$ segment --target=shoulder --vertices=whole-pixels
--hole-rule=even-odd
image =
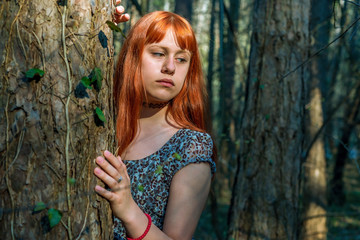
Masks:
[[[215,163],[212,158],[213,154],[213,142],[211,137],[208,133],[202,132],[197,131],[189,129],[180,129],[176,137],[174,147],[175,152],[173,156],[175,156],[175,160],[177,160],[177,167],[178,165],[177,171],[188,165],[192,163],[209,163],[212,173],[215,173],[216,169]]]
[[[204,132],[201,132],[189,129],[180,129],[178,133],[178,137],[182,147],[189,145],[190,144],[200,145],[197,147],[203,147],[210,148],[211,151],[213,147],[213,142],[211,137],[208,133]]]

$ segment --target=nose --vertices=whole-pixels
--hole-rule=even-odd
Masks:
[[[162,67],[161,72],[164,73],[171,75],[173,75],[175,72],[175,63],[173,58],[169,57],[167,58],[166,58],[164,62]]]

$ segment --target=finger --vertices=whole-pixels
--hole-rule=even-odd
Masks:
[[[110,201],[112,201],[114,198],[113,194],[114,194],[113,192],[109,191],[108,191],[102,187],[98,185],[95,186],[95,191],[101,196]]]
[[[121,2],[121,0],[116,0],[115,5],[116,6],[120,4]]]
[[[119,171],[120,171],[120,170],[123,166],[124,165],[121,160],[120,160],[116,157],[110,152],[107,150],[105,150],[104,153],[104,155],[111,165]]]
[[[102,157],[97,157],[96,160],[97,165],[105,172],[112,177],[112,178],[117,179],[120,177],[120,174],[116,167],[115,167],[112,165]]]
[[[121,6],[117,6],[115,9],[115,14],[120,16],[121,15],[123,14],[125,10],[123,6],[119,5]]]
[[[124,164],[120,156],[117,156],[117,158],[121,165],[121,168],[119,169],[119,173],[123,176],[128,179],[130,179],[129,175],[128,174],[126,165]]]
[[[114,178],[108,175],[108,174],[98,167],[97,166],[94,170],[94,174],[103,182],[104,182],[104,184],[108,185],[111,189],[116,188],[116,187],[118,183]]]
[[[125,22],[129,20],[130,19],[130,15],[126,13],[127,14],[117,15],[119,14],[114,14],[114,22],[116,23]]]

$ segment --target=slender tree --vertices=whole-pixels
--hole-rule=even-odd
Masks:
[[[228,239],[297,239],[299,234],[298,210],[301,157],[303,150],[304,128],[303,120],[304,98],[304,93],[309,76],[309,71],[306,66],[297,67],[308,58],[310,0],[290,1],[292,0],[276,1],[255,0],[253,16],[253,28],[245,104],[245,108],[242,120],[241,147],[230,212],[229,223]]]
[[[1,1],[0,10],[0,21],[2,25],[0,47],[0,73],[1,79],[0,92],[0,120],[1,198],[0,239],[110,239],[112,234],[112,225],[111,212],[107,202],[97,197],[93,190],[96,180],[93,176],[94,158],[106,149],[114,150],[115,143],[114,139],[112,89],[113,59],[112,32],[105,22],[111,18],[113,0],[79,1],[33,0],[29,1]]]
[[[326,218],[327,196],[325,147],[324,142],[323,135],[320,135],[314,142],[309,150],[306,161],[304,165],[304,178],[302,187],[303,203],[303,220],[301,236],[302,239],[326,239],[327,233]],[[309,145],[313,141],[323,124],[323,108],[322,103],[323,95],[326,91],[328,83],[328,78],[327,71],[328,65],[327,54],[323,53],[313,60],[311,66],[311,79],[308,85],[309,93],[309,102],[307,105],[307,135],[307,141]],[[326,0],[313,0],[311,6],[311,15],[310,28],[314,41],[312,48],[312,52],[316,52],[328,43],[330,31],[330,20],[332,13],[332,3]]]

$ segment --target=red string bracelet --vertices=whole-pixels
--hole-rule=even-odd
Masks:
[[[149,214],[145,213],[145,214],[148,219],[148,224],[146,228],[144,233],[139,237],[134,239],[130,238],[127,238],[127,240],[142,240],[148,233],[150,229],[152,223],[151,216]]]

